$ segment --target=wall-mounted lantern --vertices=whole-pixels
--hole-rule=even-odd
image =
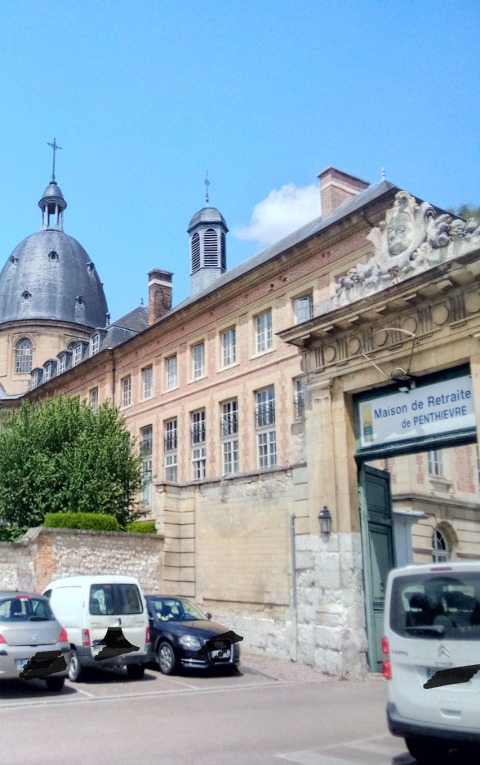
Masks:
[[[321,533],[328,536],[331,532],[332,518],[331,514],[327,506],[325,505],[322,510],[319,511],[318,517],[320,528]]]

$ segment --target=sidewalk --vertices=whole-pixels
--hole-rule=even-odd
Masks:
[[[260,674],[277,680],[307,682],[325,682],[334,680],[335,678],[322,673],[316,669],[307,665],[287,660],[274,658],[252,653],[242,650],[241,655],[241,660],[239,668],[242,673],[249,674]]]
[[[325,674],[314,668],[305,664],[299,663],[284,659],[279,659],[249,652],[242,649],[241,656],[241,660],[239,668],[242,673],[249,674],[260,674],[274,679],[287,681],[310,682],[330,682],[338,679],[334,676]],[[380,673],[368,673],[366,680],[385,681]],[[352,682],[365,682],[361,680]]]

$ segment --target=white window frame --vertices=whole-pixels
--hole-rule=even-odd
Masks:
[[[152,501],[152,465],[153,443],[153,427],[150,425],[140,428],[140,450],[142,457],[142,463],[141,467],[142,475],[142,503],[143,507],[151,507]]]
[[[172,389],[177,387],[177,355],[175,354],[165,358],[166,389]]]
[[[178,470],[177,458],[178,436],[178,421],[177,416],[164,421],[164,475],[166,481],[177,482]]]
[[[203,341],[191,346],[192,379],[195,380],[199,379],[205,376],[205,345]]]
[[[237,434],[239,429],[238,406],[238,398],[233,398],[221,403],[221,411],[220,432],[222,438]]]
[[[153,367],[154,366],[150,365],[142,368],[142,398],[145,399],[151,398],[153,394]]]
[[[299,324],[312,318],[313,318],[313,294],[310,292],[293,299],[293,310],[296,324]]]
[[[255,395],[256,406],[255,410],[256,428],[260,429],[264,427],[269,427],[275,424],[276,415],[275,408],[275,390],[273,385],[257,391]]]
[[[305,377],[301,377],[294,380],[294,417],[296,420],[300,420],[304,419],[305,415]]]
[[[82,345],[83,344],[79,343],[74,346],[72,356],[72,367],[76,366],[81,362],[82,358]]]
[[[236,327],[234,326],[221,332],[221,344],[222,364],[222,368],[226,368],[235,364],[236,364]]]
[[[443,453],[441,449],[428,450],[428,471],[430,476],[444,477],[444,470]]]
[[[255,397],[256,406],[255,409],[255,423],[257,434],[257,452],[258,468],[264,468],[274,467],[277,463],[276,435],[275,422],[276,418],[275,405],[275,390],[274,386],[269,386],[256,392]]]
[[[97,333],[93,334],[90,339],[90,357],[94,355],[99,352],[100,346],[100,335],[97,331]]]
[[[165,481],[177,482],[178,472],[177,456],[177,452],[172,452],[165,453],[164,458]]]
[[[255,352],[257,355],[267,352],[273,348],[273,327],[272,310],[268,309],[255,316]]]
[[[432,534],[432,563],[438,563],[445,562],[450,559],[450,554],[448,541],[442,530],[437,527],[434,530]]]
[[[176,451],[178,443],[178,419],[175,417],[164,421],[164,451],[167,452]]]
[[[61,374],[66,371],[67,363],[67,361],[66,354],[62,354],[59,358],[58,365],[58,374]]]
[[[258,464],[259,468],[264,468],[273,467],[277,464],[276,453],[276,432],[274,428],[273,430],[265,430],[257,433],[258,459]]]
[[[222,445],[222,475],[234,475],[239,473],[239,440],[238,436],[239,428],[238,405],[238,399],[234,398],[221,403],[220,433]]]
[[[33,357],[33,345],[31,340],[26,337],[22,337],[17,343],[15,347],[15,374],[28,374],[32,371]]]
[[[191,444],[195,446],[206,442],[206,411],[204,408],[195,411],[191,413]]]
[[[192,480],[203,480],[206,476],[206,447],[201,445],[192,448]]]
[[[97,413],[99,406],[99,395],[98,386],[89,390],[89,405],[93,413]]]
[[[122,378],[121,385],[122,383],[122,407],[126,407],[132,405],[132,382],[131,375],[127,375],[126,377]]]
[[[239,473],[239,438],[223,439],[222,446],[222,471],[224,476],[231,475],[235,475]]]

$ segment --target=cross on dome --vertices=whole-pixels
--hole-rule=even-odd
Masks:
[[[47,145],[51,146],[53,151],[53,161],[52,176],[51,181],[52,183],[56,183],[55,174],[55,157],[56,151],[59,149],[63,149],[56,143],[56,139],[54,136],[53,143],[47,142]]]

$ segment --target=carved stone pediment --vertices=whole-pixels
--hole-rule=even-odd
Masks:
[[[384,289],[444,262],[458,258],[480,246],[480,224],[473,218],[466,222],[446,214],[438,215],[433,207],[425,202],[418,204],[412,196],[403,190],[396,194],[392,208],[387,211],[385,220],[378,227],[374,227],[367,238],[372,242],[374,253],[367,263],[360,263],[337,280],[333,306],[338,307],[348,304]]]

